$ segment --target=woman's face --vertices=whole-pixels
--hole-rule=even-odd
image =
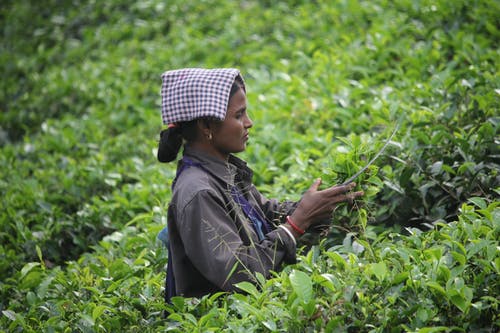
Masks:
[[[248,129],[252,127],[253,124],[246,111],[247,105],[246,95],[241,87],[229,100],[227,113],[224,121],[215,125],[212,134],[212,144],[215,149],[221,156],[226,157],[231,153],[237,153],[245,150],[248,139]]]

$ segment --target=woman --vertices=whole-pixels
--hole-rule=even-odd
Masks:
[[[232,155],[245,150],[252,122],[247,113],[246,88],[242,77],[237,69],[204,69],[192,68],[165,72],[162,76],[162,119],[169,129],[162,131],[157,158],[162,162],[170,162],[176,159],[178,152],[183,144],[183,157],[178,163],[176,176],[172,185],[172,198],[168,210],[169,261],[167,271],[167,301],[173,296],[198,297],[214,292],[235,290],[235,283],[243,281],[255,281],[256,272],[268,277],[271,271],[279,271],[284,264],[294,263],[296,259],[296,240],[310,227],[330,217],[335,206],[339,203],[353,200],[362,195],[362,192],[349,192],[354,185],[338,186],[319,191],[320,179],[315,180],[299,202],[279,202],[264,198],[252,183],[252,172],[243,161]]]

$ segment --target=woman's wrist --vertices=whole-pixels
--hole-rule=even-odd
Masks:
[[[296,240],[299,237],[288,224],[284,223],[286,224],[281,224],[277,227],[283,229],[293,242],[295,246],[297,245]]]
[[[296,238],[302,236],[305,232],[305,228],[302,227],[302,225],[296,223],[292,217],[288,216],[286,218],[287,226],[291,227],[288,229],[291,230]]]
[[[291,227],[288,223],[283,223],[285,224],[281,224],[280,227],[287,230],[288,235],[292,236],[295,240],[296,239],[300,238],[301,235]]]
[[[308,229],[310,225],[310,223],[307,218],[302,212],[300,209],[296,209],[293,213],[288,216],[287,219],[290,218],[293,224],[295,224],[299,229],[304,230],[304,231]]]

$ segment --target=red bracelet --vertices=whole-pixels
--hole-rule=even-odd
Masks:
[[[305,232],[305,230],[303,230],[296,225],[291,219],[290,216],[287,216],[286,219],[287,219],[287,223],[298,233],[301,235],[303,235]]]

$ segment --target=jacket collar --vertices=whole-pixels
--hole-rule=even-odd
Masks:
[[[253,171],[248,167],[246,162],[239,158],[231,154],[227,161],[222,160],[207,153],[201,150],[195,149],[185,145],[183,155],[197,162],[202,164],[204,168],[216,178],[230,185],[245,183],[251,183],[253,175]]]

